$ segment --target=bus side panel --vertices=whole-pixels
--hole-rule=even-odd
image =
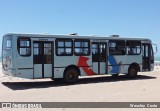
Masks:
[[[44,72],[48,72],[45,74],[44,75],[45,78],[49,77],[47,78],[51,77],[52,77],[52,65],[50,64],[44,64]]]
[[[81,76],[88,76],[88,75],[85,69],[87,68],[87,69],[89,68],[89,70],[93,70],[89,67],[91,66],[92,66],[92,61],[91,56],[56,56],[55,54],[54,61],[55,59],[54,64],[54,78],[63,78],[63,76],[65,69],[69,66],[74,65],[78,67],[79,67]]]
[[[128,67],[124,65],[126,65],[126,55],[115,55],[117,56],[113,55],[109,55],[108,58],[108,72],[109,74],[113,74],[126,73],[126,69]]]
[[[14,64],[15,62],[14,66],[16,70],[16,77],[31,79],[35,78],[33,76],[33,52],[32,48],[33,50],[32,39],[31,41],[31,55],[29,56],[21,56],[19,52],[18,51],[18,46],[16,45],[14,49],[15,49],[14,54],[15,52],[15,60]],[[14,43],[17,44],[18,44],[17,42],[18,36],[17,39],[15,39]]]
[[[91,76],[96,74],[97,73],[93,71],[93,67],[92,58],[91,56],[79,56],[78,59],[77,65],[79,68],[80,72],[80,76]]]
[[[17,69],[16,76],[17,77],[29,79],[33,79],[33,69],[19,69],[18,71]]]
[[[91,76],[96,74],[93,72],[93,68],[91,67],[80,67],[81,76]],[[88,73],[87,71],[88,69]]]
[[[37,64],[35,65],[34,66],[34,78],[42,78],[42,71],[41,68],[42,70],[42,65],[41,64]]]
[[[54,78],[63,78],[63,75],[65,68],[54,68]]]
[[[108,73],[112,74],[116,74],[117,72],[117,74],[121,73],[126,74],[128,73],[128,69],[129,67],[132,63],[136,63],[139,64],[140,68],[140,72],[142,68],[142,62],[141,64],[142,59],[142,55],[128,55],[120,56],[116,55],[116,56],[109,55],[108,60]]]
[[[64,75],[65,68],[54,68],[54,75],[55,73],[54,78],[63,78],[63,73]],[[81,75],[79,76],[90,76],[88,75],[87,75],[85,71],[84,72],[84,67],[80,67],[79,68]],[[85,67],[86,68],[90,68],[91,70],[91,67]]]
[[[63,78],[63,76],[65,68],[71,65],[76,65],[77,61],[77,57],[73,56],[56,56],[55,54],[54,59],[54,78]]]
[[[141,54],[139,55],[128,55],[126,58],[126,64],[128,64],[128,68],[129,68],[129,66],[133,63],[134,63],[138,64],[140,68],[140,73],[142,70],[142,55]],[[128,71],[128,69],[126,70]],[[137,68],[137,70],[138,70],[138,69]]]

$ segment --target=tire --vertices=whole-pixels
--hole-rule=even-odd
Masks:
[[[73,68],[71,68],[67,69],[64,73],[64,77],[63,78],[64,82],[71,84],[73,84],[77,82],[79,75],[78,71],[77,70]]]
[[[136,66],[130,66],[128,72],[127,77],[131,78],[135,78],[137,76],[138,70]]]

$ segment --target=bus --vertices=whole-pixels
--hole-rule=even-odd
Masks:
[[[89,36],[81,36],[73,34],[69,35],[61,35],[39,34],[28,34],[12,33],[8,33],[3,36],[2,53],[2,69],[4,74],[8,76],[24,78],[30,79],[49,78],[53,80],[63,79],[67,83],[76,83],[80,75],[81,76],[88,76],[109,74],[116,78],[120,74],[126,74],[126,76],[132,78],[136,77],[138,72],[142,72],[153,71],[154,67],[154,54],[152,46],[152,40],[145,38],[130,38],[120,37],[115,35],[107,37]]]

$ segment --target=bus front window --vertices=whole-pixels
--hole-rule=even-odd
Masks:
[[[3,50],[6,49],[11,49],[11,43],[12,39],[11,36],[5,36],[3,39]]]

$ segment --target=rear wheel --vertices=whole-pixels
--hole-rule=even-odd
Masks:
[[[75,84],[73,83],[77,82],[79,74],[77,70],[73,68],[68,68],[64,73],[64,77],[63,78],[64,82],[71,84]]]
[[[128,71],[127,77],[131,78],[135,78],[137,75],[138,71],[137,67],[133,66],[131,66]]]

